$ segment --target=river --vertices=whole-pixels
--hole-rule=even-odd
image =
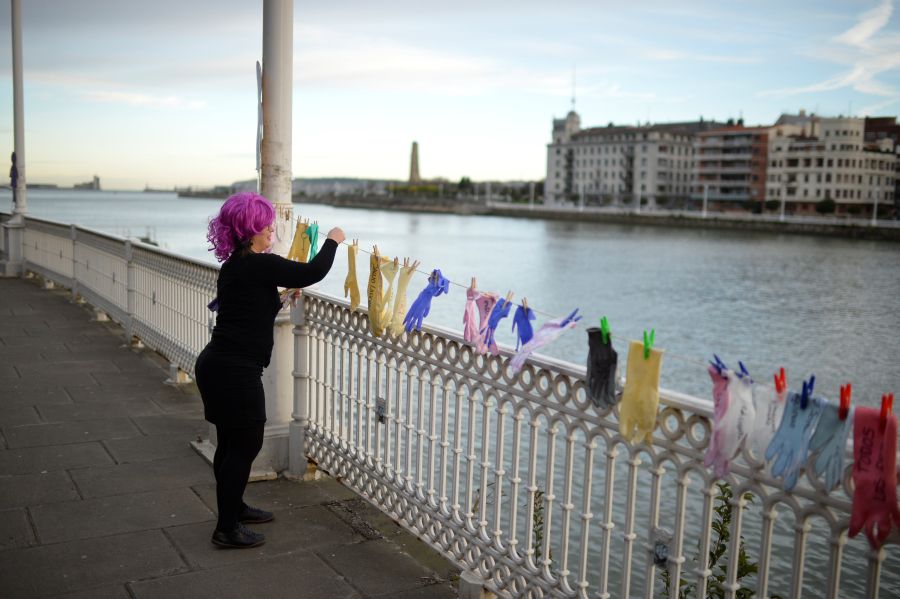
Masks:
[[[837,398],[839,385],[852,381],[855,403],[877,406],[882,393],[900,390],[900,309],[900,244],[787,235],[532,220],[500,217],[410,213],[339,208],[313,204],[294,204],[294,213],[318,221],[323,232],[340,225],[349,238],[358,238],[363,249],[377,243],[382,254],[420,259],[423,269],[439,268],[450,280],[466,285],[475,275],[479,289],[528,298],[529,305],[548,315],[563,315],[578,307],[586,325],[596,326],[601,315],[607,316],[623,363],[627,339],[641,339],[644,329],[655,329],[656,346],[665,349],[662,386],[708,398],[710,383],[702,364],[716,353],[731,365],[741,359],[754,377],[769,381],[776,368],[785,367],[790,387],[799,387],[800,378],[816,375],[816,391],[831,399]],[[205,227],[222,200],[186,199],[163,193],[28,190],[28,213],[32,216],[80,225],[123,236],[152,235],[164,249],[214,263],[205,240]],[[454,286],[449,295],[434,301],[429,321],[460,329],[465,291]],[[586,335],[580,327],[543,350],[548,355],[582,363],[587,353]],[[321,285],[326,292],[341,294],[347,264],[341,251],[331,275]],[[500,326],[498,340],[515,344],[509,323]],[[410,284],[410,302],[426,280],[422,274]],[[366,281],[367,264],[360,259],[359,281]],[[0,206],[11,206],[9,191],[0,194]]]

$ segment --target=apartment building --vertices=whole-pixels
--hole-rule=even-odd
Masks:
[[[863,118],[848,117],[826,118],[814,117],[809,125],[792,132],[784,128],[769,136],[766,187],[767,199],[783,200],[787,211],[799,214],[815,212],[816,202],[829,198],[835,201],[837,214],[871,216],[877,205],[894,207],[897,159],[892,140],[886,138],[867,143],[865,139],[865,122]]]
[[[740,120],[737,124],[698,133],[693,144],[693,186],[691,198],[696,201],[707,200],[707,206],[712,209],[744,209],[752,202],[764,203],[766,192],[766,176],[768,145],[768,138],[771,127],[744,127]]]
[[[699,121],[636,126],[616,126],[611,123],[604,127],[581,128],[580,116],[573,110],[563,119],[554,119],[551,142],[547,146],[547,173],[544,192],[546,203],[583,200],[587,203],[610,204],[632,203],[667,204],[673,200],[689,198],[691,192],[691,185],[694,136],[699,132],[723,125],[713,121]]]

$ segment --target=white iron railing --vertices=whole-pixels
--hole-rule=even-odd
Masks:
[[[371,336],[365,310],[350,311],[346,302],[309,289],[294,310],[295,361],[294,432],[301,431],[304,442],[290,446],[335,476],[463,568],[480,576],[490,590],[507,597],[850,597],[900,597],[900,536],[895,532],[881,551],[871,551],[863,535],[847,540],[852,491],[849,464],[840,488],[827,495],[816,477],[804,477],[792,492],[785,492],[748,449],[736,458],[728,480],[733,497],[722,501],[717,481],[702,463],[710,432],[711,402],[664,390],[653,445],[630,445],[618,435],[617,410],[596,410],[586,398],[582,366],[536,356],[515,376],[508,374],[509,347],[496,357],[477,355],[456,332],[431,325],[395,340]],[[24,239],[25,268],[66,286],[124,325],[129,341],[134,335],[188,373],[210,336],[211,320],[206,305],[214,297],[217,267],[138,243],[78,227],[28,218]]]

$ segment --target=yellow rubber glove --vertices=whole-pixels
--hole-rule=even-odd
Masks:
[[[345,299],[349,293],[350,301],[350,307],[351,311],[355,311],[359,305],[360,301],[360,293],[357,279],[356,264],[356,259],[358,251],[358,247],[355,243],[348,246],[348,272],[344,284],[344,293]]]
[[[370,255],[370,271],[367,289],[368,309],[370,328],[373,335],[380,337],[383,332],[383,328],[380,324],[380,319],[383,307],[382,304],[382,281],[380,269],[380,258],[375,254]]]
[[[659,398],[659,385],[662,356],[663,351],[651,348],[649,358],[645,359],[643,344],[632,340],[629,347],[627,366],[627,376],[623,396],[619,406],[619,433],[632,444],[645,440],[648,444],[652,443],[652,434],[656,427]]]
[[[388,330],[390,336],[396,338],[401,336],[404,331],[404,320],[406,313],[407,289],[411,278],[419,262],[413,263],[415,264],[402,266],[399,274],[394,304],[390,324]]]
[[[309,225],[307,223],[302,225],[301,236],[301,243],[297,260],[298,262],[306,263],[307,261],[311,244],[308,232]]]
[[[382,299],[382,311],[379,323],[383,330],[390,327],[393,308],[392,302],[393,298],[393,284],[400,268],[399,261],[396,257],[392,260],[388,258],[382,257],[381,260],[380,270],[383,277],[387,282],[387,288],[383,294]]]
[[[301,253],[303,232],[304,232],[307,226],[298,220],[291,246],[286,256],[286,259],[299,262]]]

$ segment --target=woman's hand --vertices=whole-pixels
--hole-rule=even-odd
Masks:
[[[329,231],[327,235],[327,239],[331,239],[336,241],[336,243],[341,244],[345,239],[345,235],[342,229],[338,227],[334,227]]]

